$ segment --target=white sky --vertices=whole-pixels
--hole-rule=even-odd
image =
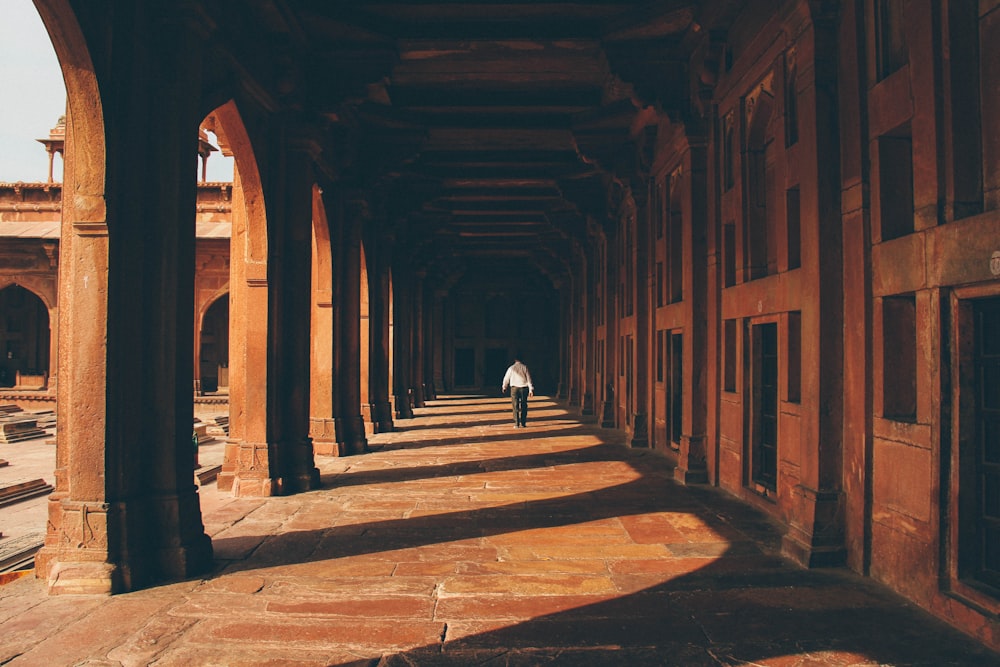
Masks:
[[[43,145],[35,140],[48,137],[50,130],[65,112],[65,89],[58,63],[48,35],[31,0],[0,0],[0,112],[0,182],[45,181],[48,176],[48,157]],[[232,161],[215,152],[208,160],[208,180],[232,181]],[[61,180],[62,170],[61,158],[55,157],[55,180]],[[196,155],[192,157],[192,167],[200,175],[200,163]]]

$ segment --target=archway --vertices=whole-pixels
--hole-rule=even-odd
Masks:
[[[240,495],[272,495],[271,471],[268,465],[243,466],[239,450],[248,443],[254,448],[253,461],[267,461],[268,426],[266,405],[269,368],[267,363],[268,323],[269,306],[267,262],[268,252],[267,221],[263,186],[253,143],[234,100],[229,100],[208,114],[202,126],[216,135],[219,142],[235,159],[231,205],[229,331],[228,375],[229,385],[229,431],[221,471],[217,480],[218,489]]]
[[[196,380],[203,394],[214,393],[220,394],[229,393],[229,330],[230,324],[228,291],[214,300],[201,316],[196,352],[198,359]]]
[[[377,415],[373,413],[373,407],[376,401],[372,395],[371,388],[371,367],[372,321],[370,314],[369,274],[366,247],[362,240],[360,250],[360,305],[359,316],[360,336],[359,341],[360,361],[360,395],[362,399],[361,411],[366,431],[369,435],[376,430],[374,425],[377,420]]]
[[[49,311],[42,299],[29,290],[16,283],[0,290],[0,386],[22,390],[38,390],[46,388],[50,361],[50,342]]]
[[[333,379],[334,371],[334,336],[335,322],[332,290],[334,269],[328,217],[320,188],[314,185],[312,201],[313,208],[312,221],[312,290],[310,381],[310,435],[315,455],[338,455],[334,412],[339,399],[336,394],[336,384]]]

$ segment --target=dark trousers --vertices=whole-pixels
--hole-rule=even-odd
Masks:
[[[512,407],[515,424],[522,425],[526,424],[529,388],[527,387],[521,387],[511,386],[511,391]]]

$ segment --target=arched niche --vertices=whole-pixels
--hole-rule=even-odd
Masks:
[[[198,333],[196,349],[197,361],[195,370],[197,383],[202,393],[227,393],[229,388],[229,349],[230,315],[229,292],[226,290],[207,303],[198,318]]]
[[[38,390],[46,388],[50,370],[51,340],[49,307],[37,293],[16,283],[0,285],[0,388],[12,388],[20,390]]]

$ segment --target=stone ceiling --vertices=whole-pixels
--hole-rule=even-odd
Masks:
[[[396,0],[229,0],[211,4],[214,23],[223,36],[219,42],[273,107],[295,110],[316,127],[324,146],[323,157],[328,173],[371,193],[398,237],[406,238],[415,264],[433,270],[463,262],[516,268],[527,262],[556,281],[566,272],[573,242],[586,236],[586,213],[600,220],[606,215],[608,183],[633,177],[635,164],[650,147],[642,145],[657,116],[683,119],[691,107],[688,68],[711,23],[725,20],[741,2],[651,2],[601,0],[497,2]]]

